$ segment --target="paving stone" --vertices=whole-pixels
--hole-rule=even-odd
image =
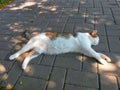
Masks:
[[[84,23],[85,22],[85,18],[81,15],[80,16],[76,17],[78,16],[74,17],[76,16],[72,17],[69,17],[68,22],[69,23]]]
[[[99,44],[95,46],[93,46],[94,49],[99,52],[109,52],[109,50],[107,40],[106,36],[99,36],[99,40],[100,38],[99,43]]]
[[[67,74],[66,83],[68,84],[79,85],[79,86],[93,88],[98,89],[99,85],[98,84],[98,78],[97,74],[93,73],[85,72],[76,71],[72,70],[69,70]]]
[[[99,31],[98,32],[98,35],[104,35],[105,36],[106,35],[105,26],[104,25],[96,24],[95,26],[95,30]]]
[[[93,0],[88,0],[90,1],[80,1],[80,7],[87,8],[94,7],[93,2]]]
[[[96,59],[85,56],[83,58],[83,62],[82,71],[85,72],[90,72],[97,73],[98,71],[97,67],[97,63],[98,61]]]
[[[72,33],[74,28],[74,24],[72,23],[68,23],[65,25],[64,32],[66,32],[70,33],[71,32]]]
[[[62,15],[65,16],[73,16],[78,14],[78,8],[74,7],[76,8],[64,8],[60,11],[62,11]]]
[[[102,15],[103,13],[102,8],[87,8],[87,14],[90,15]]]
[[[4,50],[0,50],[0,60],[4,60],[9,52],[10,51]]]
[[[65,82],[64,79],[65,81],[66,70],[61,68],[58,68],[54,67],[50,77],[50,80],[48,82],[47,90],[63,90],[64,82]]]
[[[10,42],[1,42],[0,45],[0,49],[7,50],[11,50],[12,48],[12,43]]]
[[[62,32],[64,28],[65,23],[49,23],[46,29],[46,31],[53,31]]]
[[[71,85],[65,85],[65,89],[63,90],[98,90],[96,89],[95,89],[84,87]]]
[[[103,8],[103,11],[104,15],[108,15],[106,14],[112,15],[111,9],[109,8]]]
[[[119,17],[120,13],[120,8],[111,8],[114,15],[118,15]]]
[[[78,11],[80,15],[85,15],[86,14],[86,10],[88,9],[84,8],[81,7],[81,9],[80,7]]]
[[[120,19],[119,15],[114,15],[115,21],[115,23],[119,25],[120,23]]]
[[[6,42],[4,41],[9,41],[11,36],[7,35],[0,35],[0,42],[4,42],[2,41]]]
[[[109,37],[108,35],[109,44],[111,53],[112,52],[118,52],[119,54],[120,50],[119,46],[120,44],[120,37],[116,36],[117,37]]]
[[[120,35],[119,32],[120,34],[120,29],[119,25],[113,25],[109,26],[106,26],[107,35],[110,36],[119,36]]]
[[[106,7],[109,8],[117,8],[118,6],[119,5],[115,2],[117,1],[113,1],[109,2],[107,1],[105,2],[106,1],[102,2],[102,5],[105,9]]]
[[[74,69],[81,70],[81,60],[76,59],[78,58],[72,57],[61,57],[57,56],[55,62],[54,66],[62,67],[65,68]]]
[[[16,90],[39,90],[37,89],[41,90],[45,90],[46,85],[46,81],[41,79],[31,78],[23,76],[21,76],[19,80],[17,82],[15,87],[13,88]]]
[[[6,87],[7,89],[8,86],[13,87],[18,79],[19,79],[20,74],[21,76],[22,70],[21,68],[20,68],[18,63],[14,63],[14,64],[9,73],[8,72],[8,76],[6,80],[2,82],[2,87]]]
[[[105,65],[100,64],[98,65],[99,73],[103,74],[112,75],[120,75],[120,69],[119,71],[120,65],[119,66],[120,58],[120,54],[114,53],[103,53],[106,54],[109,58],[110,56],[111,61],[112,62]]]
[[[44,55],[42,59],[41,64],[44,65],[53,66],[55,59],[55,55]]]
[[[52,68],[48,66],[39,65],[33,64],[29,66],[30,70],[25,70],[23,74],[23,75],[27,76],[31,76],[32,77],[46,79],[46,81],[49,77],[49,73],[50,74]]]
[[[115,76],[104,75],[100,75],[100,78],[101,90],[118,90],[117,81],[115,77]]]
[[[111,25],[115,24],[114,20],[112,15],[98,15],[94,16],[94,18],[96,22],[96,24],[102,24]]]
[[[78,31],[83,32],[89,32],[93,30],[94,30],[94,25],[92,24],[83,24],[79,23],[78,25],[78,22],[75,26],[75,30],[73,31],[78,32]]]

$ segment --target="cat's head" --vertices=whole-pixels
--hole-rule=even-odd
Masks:
[[[89,32],[89,38],[92,46],[93,45],[98,45],[99,41],[99,38],[97,34],[97,30],[93,30],[92,32]]]

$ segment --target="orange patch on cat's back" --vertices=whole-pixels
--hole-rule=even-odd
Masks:
[[[58,37],[69,38],[71,35],[75,37],[77,36],[77,33],[66,33],[54,32],[46,32],[46,36],[50,38],[52,40],[53,40]]]

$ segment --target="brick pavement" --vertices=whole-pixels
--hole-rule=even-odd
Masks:
[[[0,11],[0,90],[9,90],[6,88],[13,88],[13,90],[74,90],[120,90],[120,50],[119,45],[120,47],[120,1],[118,0],[35,0],[14,0],[14,2],[9,5],[3,10]],[[96,51],[102,52],[108,55],[112,60],[112,62],[106,65],[102,65],[98,63],[95,59],[84,56],[80,54],[69,53],[67,54],[48,56],[50,55],[42,55],[36,58],[30,62],[28,67],[26,71],[21,70],[21,61],[9,61],[8,57],[13,53],[21,48],[25,44],[27,40],[24,33],[27,32],[34,35],[39,32],[46,31],[72,32],[76,32],[79,31],[84,32],[93,30],[94,29],[98,29],[100,38],[100,43],[98,46],[94,47]]]

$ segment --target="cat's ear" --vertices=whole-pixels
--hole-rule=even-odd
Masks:
[[[92,37],[97,37],[97,33],[98,31],[97,30],[93,30],[93,31],[89,33]]]

